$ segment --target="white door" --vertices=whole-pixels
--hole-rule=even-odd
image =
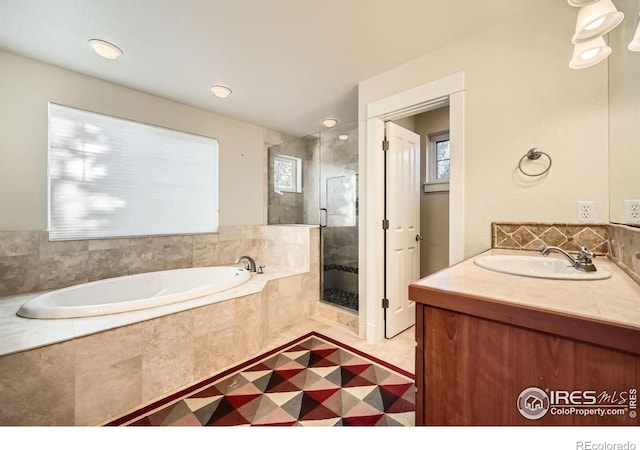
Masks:
[[[415,324],[415,302],[408,300],[408,288],[411,283],[419,279],[420,249],[420,136],[391,122],[386,122],[386,138],[389,143],[388,151],[386,151],[386,218],[389,224],[386,233],[386,296],[388,304],[385,314],[385,337],[390,338]]]

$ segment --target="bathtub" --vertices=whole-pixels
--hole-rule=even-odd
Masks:
[[[179,302],[220,292],[240,285],[251,279],[251,273],[245,269],[229,266],[217,266],[159,271],[119,277],[85,283],[45,293],[31,299],[24,303],[16,313],[20,317],[36,319],[50,319],[88,317],[145,309]]]

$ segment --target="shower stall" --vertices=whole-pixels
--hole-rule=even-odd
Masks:
[[[336,127],[298,139],[272,146],[268,150],[268,224],[297,224],[318,225],[320,229],[321,252],[320,297],[322,301],[354,312],[358,310],[358,129],[356,122]]]

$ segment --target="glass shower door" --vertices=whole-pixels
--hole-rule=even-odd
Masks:
[[[298,139],[268,147],[268,224],[303,224],[320,226],[320,269],[321,301],[354,312],[358,310],[358,135],[357,122],[336,127]]]
[[[353,123],[323,131],[320,136],[320,170],[319,174],[320,194],[319,222],[321,229],[320,235],[321,243],[321,299],[325,302],[354,312],[358,311],[358,135],[357,123]]]

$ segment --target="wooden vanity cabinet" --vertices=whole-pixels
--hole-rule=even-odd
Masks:
[[[485,298],[463,295],[413,284],[409,287],[409,298],[416,302],[416,382],[417,388],[416,425],[640,425],[636,411],[640,410],[637,393],[640,388],[640,328],[628,327]],[[525,417],[518,408],[519,396],[533,386],[550,396],[546,414],[536,419]],[[594,397],[618,415],[588,415],[574,412],[594,405]],[[549,408],[557,404],[554,415]]]

